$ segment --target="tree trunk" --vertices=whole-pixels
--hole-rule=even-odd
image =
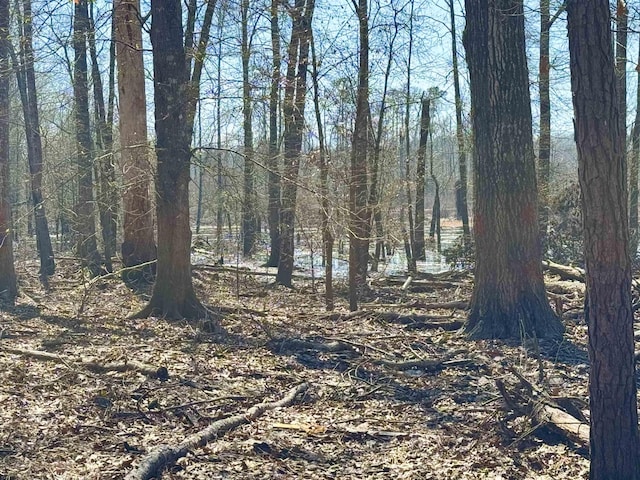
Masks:
[[[256,205],[254,181],[253,148],[252,109],[251,86],[249,80],[249,65],[251,52],[250,47],[248,17],[250,4],[249,0],[242,0],[241,5],[242,26],[241,57],[242,61],[243,109],[244,155],[242,222],[243,255],[248,256],[254,249],[256,237]]]
[[[525,47],[523,3],[518,0],[466,0],[467,24],[463,38],[469,66],[473,119],[475,167],[475,189],[474,230],[476,250],[475,279],[468,320],[464,328],[472,338],[509,338],[521,340],[525,337],[560,337],[564,327],[550,308],[543,282],[532,130],[532,121]]]
[[[358,305],[367,290],[366,278],[367,274],[369,238],[369,218],[367,205],[368,185],[368,174],[367,155],[369,147],[368,143],[369,93],[369,51],[368,0],[359,0],[356,11],[359,25],[359,59],[358,82],[356,104],[356,114],[353,137],[351,157],[350,186],[349,192],[350,200],[350,222],[349,237],[350,241],[349,256],[349,295],[350,311],[358,310]]]
[[[549,188],[550,172],[551,124],[550,83],[550,65],[549,61],[550,37],[550,0],[540,0],[540,43],[539,66],[539,90],[540,112],[540,125],[538,153],[539,220],[543,255],[546,250],[549,213]]]
[[[76,247],[83,266],[94,277],[102,273],[101,257],[97,249],[94,206],[92,160],[92,144],[90,126],[88,91],[87,56],[87,36],[89,28],[88,5],[86,0],[77,0],[75,4],[73,45],[75,54],[73,87],[75,103],[75,121],[77,157],[78,189],[78,196],[75,208],[75,223]]]
[[[272,71],[269,102],[269,138],[268,163],[268,220],[270,239],[270,254],[266,266],[273,267],[278,266],[280,254],[280,192],[279,140],[278,127],[278,114],[281,67],[280,38],[280,31],[278,21],[278,0],[271,0],[271,32],[272,54]]]
[[[456,190],[456,203],[457,211],[463,223],[463,237],[466,244],[470,239],[470,231],[467,196],[467,159],[464,135],[462,115],[463,106],[461,97],[459,75],[456,32],[455,19],[455,12],[453,0],[449,0],[452,42],[452,58],[456,120],[456,135],[458,147],[459,178]]]
[[[430,122],[430,98],[423,98],[421,104],[421,115],[419,145],[417,156],[416,177],[415,227],[415,251],[414,253],[416,260],[426,260],[425,243],[425,199],[426,153],[426,149],[429,136]]]
[[[46,214],[42,189],[43,156],[40,129],[39,114],[34,66],[31,1],[23,0],[23,9],[22,24],[20,30],[20,61],[15,62],[17,81],[20,93],[25,125],[32,200],[34,211],[36,240],[40,263],[40,276],[52,276],[55,269],[55,264],[53,251]]]
[[[326,149],[323,124],[321,117],[321,109],[319,99],[318,64],[315,47],[313,32],[311,32],[312,76],[312,81],[314,94],[313,99],[316,123],[318,128],[319,150],[320,187],[321,201],[320,214],[322,227],[323,249],[323,255],[325,270],[325,303],[327,311],[332,311],[334,307],[333,276],[333,248],[334,240],[330,223],[330,210],[328,176],[328,162],[326,154]]]
[[[633,316],[631,292],[631,266],[628,249],[629,244],[624,149],[621,115],[617,89],[609,19],[609,2],[605,0],[570,0],[567,6],[571,76],[580,183],[582,195],[587,289],[585,315],[588,327],[590,364],[589,383],[591,417],[590,442],[590,480],[636,480],[640,478],[640,465],[634,351]]]
[[[152,0],[151,8],[152,19],[151,36],[153,51],[156,145],[156,154],[158,162],[156,188],[157,193],[158,243],[158,256],[156,280],[149,304],[136,316],[140,317],[157,314],[170,319],[193,318],[205,315],[206,311],[197,298],[192,285],[190,257],[191,235],[189,215],[190,148],[192,127],[187,120],[189,113],[189,76],[183,40],[181,0]]]
[[[292,287],[292,281],[294,254],[294,227],[297,192],[297,183],[303,134],[306,91],[306,82],[308,62],[311,25],[314,7],[314,0],[296,0],[295,6],[290,10],[293,19],[290,43],[288,49],[288,55],[289,63],[287,69],[283,111],[285,124],[284,139],[284,176],[282,180],[282,199],[280,217],[280,233],[281,237],[280,256],[276,278],[276,282],[282,285]]]
[[[115,192],[115,168],[113,162],[113,143],[112,124],[108,123],[104,99],[102,78],[99,67],[95,39],[95,28],[93,14],[93,3],[91,3],[88,36],[91,61],[91,75],[94,98],[94,113],[97,144],[99,152],[96,171],[97,183],[97,202],[103,242],[105,266],[108,272],[112,271],[112,258],[115,253],[116,245],[117,219],[117,196]]]
[[[639,232],[638,226],[638,187],[640,163],[640,59],[636,68],[637,74],[636,113],[632,133],[632,150],[631,161],[629,167],[629,210],[630,248],[630,254],[633,261],[637,256]]]
[[[411,0],[409,23],[409,37],[407,67],[407,80],[405,100],[405,137],[404,135],[405,147],[404,151],[405,157],[405,184],[407,208],[407,214],[409,227],[408,232],[408,241],[409,249],[406,248],[408,269],[411,273],[416,271],[415,242],[415,228],[413,220],[413,213],[410,170],[411,163],[410,148],[411,144],[410,127],[411,82],[411,70],[413,43],[413,32],[414,0]]]
[[[146,117],[146,101],[141,28],[139,13],[139,0],[115,0],[114,7],[118,73],[119,109],[120,116],[119,125],[121,152],[121,168],[123,179],[123,241],[121,248],[123,266],[128,268],[123,274],[123,279],[128,283],[152,282],[155,275],[155,264],[148,264],[156,259],[157,253],[154,237],[154,224],[150,193],[152,168],[149,156]]]
[[[9,62],[11,47],[9,36],[9,0],[0,0],[0,303],[13,304],[17,295],[17,280],[14,265],[11,220],[11,210],[9,178],[9,142],[10,120],[10,62]]]

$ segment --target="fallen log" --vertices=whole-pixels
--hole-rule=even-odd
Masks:
[[[542,262],[544,268],[551,273],[559,276],[563,280],[572,280],[581,282],[585,282],[585,273],[584,269],[577,267],[573,267],[560,264],[548,260]]]
[[[414,330],[427,330],[440,328],[447,331],[459,330],[464,324],[464,320],[451,318],[451,315],[433,315],[405,314],[394,312],[379,312],[376,316],[380,319],[392,323],[398,323],[406,326],[406,328]]]
[[[289,406],[295,401],[297,396],[307,391],[309,386],[306,382],[291,389],[285,397],[278,401],[258,403],[244,413],[216,421],[203,430],[189,436],[176,445],[161,445],[146,456],[137,467],[125,476],[125,480],[148,480],[161,477],[163,470],[172,465],[179,459],[187,455],[189,451],[203,446],[227,432],[241,425],[250,423],[269,410],[282,407]]]
[[[49,361],[70,365],[78,365],[88,370],[96,373],[136,371],[153,378],[157,378],[161,380],[167,380],[169,377],[166,367],[157,367],[134,360],[127,360],[120,362],[116,362],[102,363],[90,357],[83,357],[75,358],[42,351],[2,346],[0,350],[2,352],[15,354],[40,360]]]

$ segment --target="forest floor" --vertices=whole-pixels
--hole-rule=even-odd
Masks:
[[[554,298],[561,298],[567,334],[560,345],[526,341],[524,346],[495,341],[468,341],[459,331],[471,290],[471,277],[465,273],[424,275],[402,290],[403,278],[380,279],[372,284],[372,298],[358,312],[348,313],[344,287],[339,285],[335,312],[325,312],[321,283],[297,278],[294,291],[271,285],[274,278],[228,267],[197,266],[193,280],[200,297],[220,320],[225,332],[212,332],[212,322],[166,321],[160,318],[137,320],[127,318],[144,305],[144,295],[136,295],[115,276],[86,283],[73,260],[60,259],[48,293],[38,284],[35,264],[20,262],[21,295],[14,310],[0,314],[0,479],[110,479],[135,478],[132,473],[159,445],[174,445],[224,418],[239,419],[242,424],[213,437],[206,445],[190,449],[163,473],[163,479],[588,479],[587,447],[577,436],[567,436],[543,418],[544,407],[550,405],[580,415],[586,413],[588,361],[580,282],[551,282]],[[292,388],[302,392],[280,408],[247,411],[257,404],[282,400]]]

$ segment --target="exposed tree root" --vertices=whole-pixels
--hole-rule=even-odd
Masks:
[[[289,406],[295,401],[297,396],[308,390],[309,386],[306,382],[291,389],[285,397],[277,401],[260,403],[247,410],[244,414],[240,414],[214,422],[205,429],[187,437],[177,445],[161,445],[147,455],[135,469],[125,476],[125,480],[148,480],[154,478],[160,478],[164,469],[172,465],[180,458],[186,456],[189,451],[203,446],[227,432],[239,426],[253,421],[269,410],[282,407]]]
[[[169,378],[168,370],[164,367],[156,367],[140,362],[133,360],[129,360],[122,362],[101,363],[91,358],[85,357],[75,358],[41,351],[2,346],[0,351],[37,359],[47,361],[71,365],[79,365],[83,368],[96,373],[115,372],[137,371],[150,377],[165,380]]]

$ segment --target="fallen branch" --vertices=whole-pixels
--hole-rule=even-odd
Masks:
[[[430,315],[408,314],[403,314],[395,312],[381,312],[376,315],[381,319],[388,322],[401,324],[412,330],[426,330],[440,328],[446,331],[450,331],[459,330],[464,324],[464,320],[460,319],[452,319],[451,315]]]
[[[137,371],[150,377],[165,380],[169,378],[166,367],[156,367],[140,362],[133,360],[128,360],[121,362],[102,363],[88,357],[81,357],[77,359],[70,357],[37,350],[32,350],[2,346],[0,351],[37,359],[47,361],[71,365],[75,364],[95,373]]]
[[[551,273],[559,276],[563,280],[572,280],[581,282],[585,282],[585,271],[581,268],[568,266],[556,263],[552,261],[548,260],[542,262],[544,268]]]
[[[260,403],[252,407],[243,414],[236,415],[214,422],[203,430],[187,437],[177,445],[161,445],[146,456],[136,468],[126,475],[125,480],[149,480],[153,478],[160,478],[163,470],[172,465],[179,459],[187,455],[190,450],[204,446],[212,440],[241,425],[250,423],[269,410],[282,407],[289,406],[295,401],[297,396],[309,389],[307,382],[292,388],[287,395],[278,401]]]

